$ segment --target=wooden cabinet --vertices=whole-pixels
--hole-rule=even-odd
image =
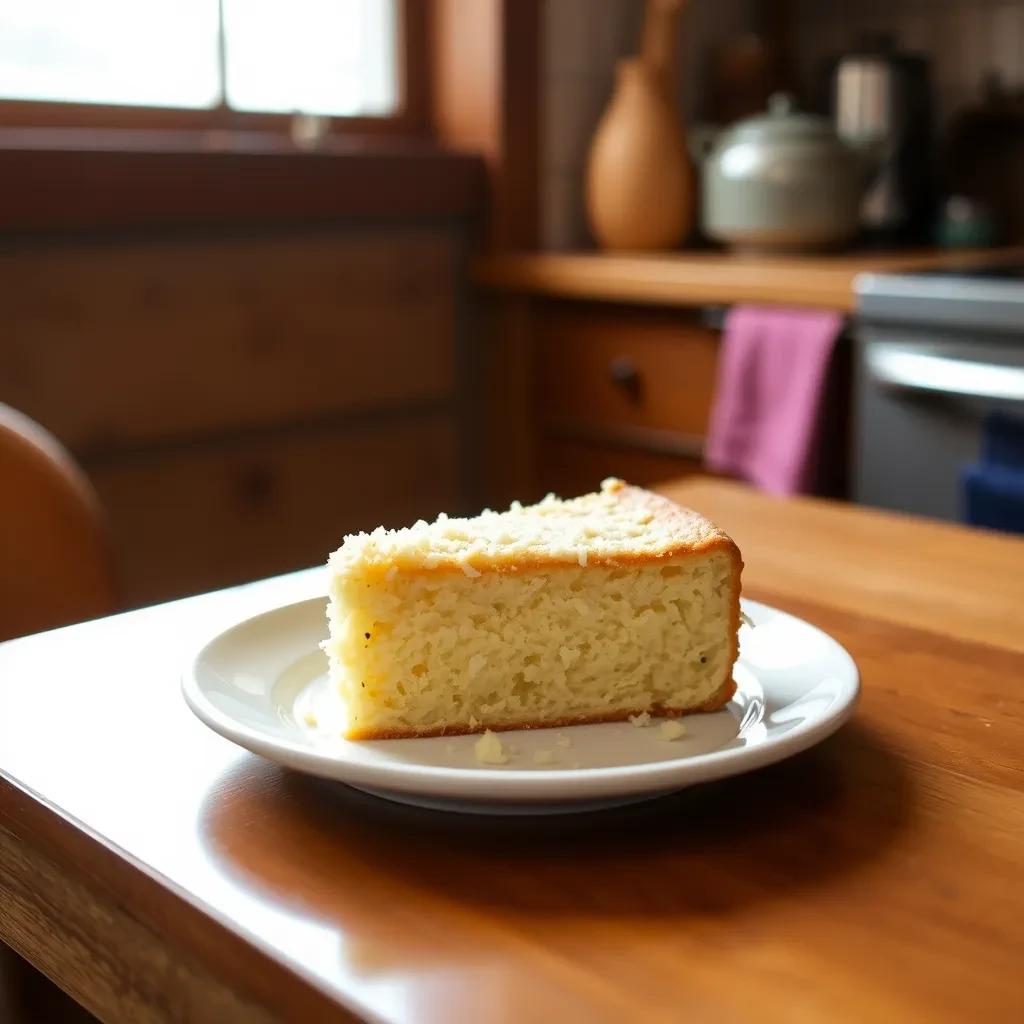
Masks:
[[[573,302],[538,302],[532,308],[534,418],[537,426],[535,462],[538,488],[570,495],[593,487],[605,476],[616,475],[644,485],[701,471],[701,457],[714,386],[719,332],[701,323],[696,312]]]
[[[144,454],[114,456],[91,465],[91,476],[111,519],[123,586],[135,604],[157,601],[169,594],[197,592],[322,562],[348,532],[406,525],[418,518],[431,518],[441,509],[450,508],[457,491],[456,438],[451,417],[435,413],[351,430],[335,428],[254,438]]]
[[[538,478],[541,490],[553,491],[564,496],[572,496],[593,490],[605,477],[616,476],[640,486],[649,486],[668,480],[704,473],[700,460],[648,451],[638,447],[597,442],[546,438],[541,441],[537,457]]]
[[[708,250],[667,253],[563,252],[496,252],[478,259],[471,276],[493,313],[490,411],[492,447],[489,487],[495,504],[550,489],[567,494],[588,488],[609,472],[644,483],[700,470],[714,387],[719,344],[717,331],[703,322],[702,309],[749,304],[854,311],[856,278],[862,274],[967,267],[1021,260],[1020,249],[962,252],[916,251],[884,253],[859,252],[797,256],[764,256]],[[845,497],[849,418],[849,349],[841,338],[825,399],[817,493]]]
[[[0,341],[0,399],[37,419],[68,445],[90,474],[109,513],[128,605],[155,601],[319,562],[349,529],[400,524],[462,506],[455,330],[457,244],[454,230],[440,226],[301,229],[212,238],[204,235],[82,241],[7,241],[0,250],[0,293],[6,321]]]
[[[0,249],[0,283],[6,335],[0,343],[0,386],[3,399],[44,424],[79,454],[164,439],[223,432],[447,398],[453,390],[453,245],[444,232],[378,231],[344,233],[308,232],[237,239],[169,239],[53,247],[34,243]]]
[[[642,439],[655,431],[678,444],[698,447],[708,419],[718,348],[718,333],[696,323],[687,315],[626,309],[567,305],[542,308],[537,325],[538,352],[537,359],[540,411],[545,427],[554,432],[572,432],[580,428],[600,428],[604,433],[624,439]]]

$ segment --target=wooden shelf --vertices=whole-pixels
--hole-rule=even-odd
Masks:
[[[668,254],[516,253],[485,256],[473,268],[473,280],[484,288],[554,297],[665,306],[727,305],[741,302],[811,306],[851,311],[854,306],[853,282],[860,273],[925,269],[940,266],[968,266],[1000,260],[1024,259],[1024,248],[991,250],[957,251],[930,250],[795,257],[744,256],[719,252],[681,252]]]

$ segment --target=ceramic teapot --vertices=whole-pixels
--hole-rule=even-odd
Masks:
[[[701,225],[707,236],[738,249],[753,251],[808,251],[835,248],[852,239],[858,230],[860,202],[879,160],[877,141],[869,138],[852,143],[841,140],[829,119],[796,111],[792,97],[779,93],[770,99],[768,112],[742,121],[704,141]]]

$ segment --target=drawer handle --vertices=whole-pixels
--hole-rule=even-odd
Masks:
[[[1024,368],[1019,366],[952,357],[933,352],[894,345],[877,344],[867,346],[866,362],[869,375],[876,381],[897,389],[979,398],[995,401],[1024,402]]]
[[[629,357],[622,357],[612,360],[609,369],[609,375],[613,384],[629,397],[631,401],[637,402],[641,399],[642,387],[642,376],[634,363]]]

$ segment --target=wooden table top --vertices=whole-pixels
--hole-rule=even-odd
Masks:
[[[405,808],[282,771],[211,733],[188,712],[177,691],[188,652],[211,631],[249,613],[319,591],[320,573],[305,573],[106,619],[0,645],[0,934],[106,1021],[533,1021],[1004,1021],[1024,1019],[1024,656],[1024,541],[821,503],[771,500],[728,484],[670,485],[665,492],[716,517],[744,550],[746,592],[810,618],[850,648],[863,673],[863,697],[851,723],[821,745],[780,765],[619,811],[544,820],[474,818]]]

